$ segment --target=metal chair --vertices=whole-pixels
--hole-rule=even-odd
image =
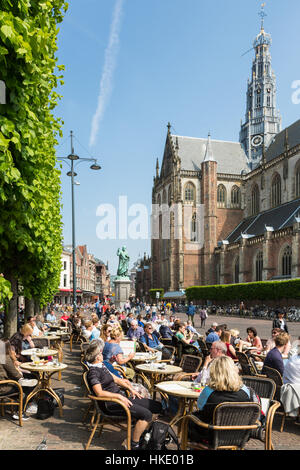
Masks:
[[[257,421],[260,415],[260,406],[258,403],[246,402],[225,402],[216,406],[214,411],[212,424],[205,423],[195,416],[190,414],[183,417],[182,429],[181,450],[194,449],[220,450],[230,449],[232,450],[243,449],[249,439],[252,430],[258,427]],[[190,420],[201,428],[212,432],[212,438],[210,443],[205,442],[193,442],[188,443],[188,426]]]
[[[265,450],[274,450],[274,447],[272,443],[272,432],[274,416],[278,408],[280,407],[280,403],[274,399],[276,388],[275,382],[271,379],[266,377],[250,376],[243,376],[242,379],[244,384],[249,387],[253,389],[260,399],[269,399],[269,406],[265,418],[266,420],[264,425],[259,428],[255,436],[253,435],[250,437],[256,438],[264,442],[265,446]]]
[[[0,401],[1,415],[4,416],[4,406],[18,406],[19,425],[22,427],[23,425],[22,419],[23,411],[23,391],[21,385],[17,381],[11,380],[0,380]],[[3,395],[1,392],[1,385],[12,385],[17,388],[15,391],[11,391],[7,393],[3,392]]]
[[[121,400],[113,398],[102,398],[95,396],[91,391],[87,379],[87,373],[89,372],[84,372],[83,376],[83,380],[88,393],[88,398],[90,399],[94,409],[92,418],[91,423],[93,427],[88,441],[85,447],[86,450],[88,450],[98,426],[100,426],[99,435],[100,436],[102,432],[104,425],[108,423],[122,430],[127,430],[127,450],[131,450],[131,425],[132,423],[130,411],[129,409]],[[124,417],[127,421],[127,425],[125,426],[119,423],[119,420],[123,418],[118,415],[113,415],[108,413],[105,406],[107,402],[119,404],[124,410],[125,417]],[[114,419],[118,419],[117,423]]]

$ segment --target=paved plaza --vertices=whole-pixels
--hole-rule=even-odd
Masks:
[[[88,440],[90,431],[88,424],[81,422],[90,401],[84,397],[84,389],[81,378],[82,372],[79,360],[80,354],[79,346],[75,345],[72,354],[69,349],[69,344],[64,345],[64,362],[69,366],[62,374],[62,381],[52,380],[53,388],[65,388],[65,401],[62,418],[59,417],[57,407],[53,417],[43,421],[38,420],[32,416],[29,420],[23,423],[23,428],[19,427],[18,422],[11,419],[8,413],[4,417],[0,417],[0,450],[34,450],[45,437],[49,450],[84,450],[84,446]],[[273,442],[276,450],[300,450],[300,427],[294,424],[293,420],[287,419],[283,434],[278,431],[281,421],[281,415],[276,415],[274,422]],[[255,326],[261,338],[269,338],[272,323],[267,320],[251,320],[226,317],[218,317],[212,316],[207,319],[206,328],[214,321],[221,323],[227,323],[228,327],[234,327],[240,330],[242,337],[245,335],[247,326]],[[122,449],[121,445],[125,437],[125,433],[112,427],[106,427],[100,438],[96,432],[90,448],[92,450],[115,450]],[[300,335],[300,323],[288,323],[289,329],[293,340]],[[248,450],[263,450],[263,444],[256,440],[251,440],[247,445]],[[199,318],[195,317],[197,327],[199,328],[200,322]],[[186,314],[179,314],[182,319],[186,318]]]

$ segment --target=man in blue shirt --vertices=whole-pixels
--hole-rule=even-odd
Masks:
[[[190,321],[191,321],[193,326],[195,326],[194,323],[194,317],[196,309],[197,308],[193,305],[193,301],[192,303],[191,301],[187,311],[188,319]]]
[[[138,324],[137,319],[136,321],[135,319],[131,321],[131,325],[127,332],[127,336],[130,340],[137,339],[135,340],[140,340],[141,336],[145,335],[144,334],[144,329],[140,326]]]
[[[285,347],[289,340],[289,336],[286,332],[282,332],[275,337],[275,347],[269,351],[266,357],[262,371],[263,376],[265,374],[264,367],[266,366],[275,369],[283,376],[284,369],[284,365],[282,357],[282,353]]]
[[[217,326],[213,332],[210,332],[206,338],[206,343],[212,343],[220,340],[220,337],[222,332],[222,328],[219,326]]]
[[[157,335],[153,331],[153,327],[151,323],[147,323],[144,328],[145,332],[143,336],[141,336],[140,340],[145,346],[146,350],[151,352],[160,351],[163,349],[163,344],[161,344],[159,340]]]

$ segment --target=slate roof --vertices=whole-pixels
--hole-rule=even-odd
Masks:
[[[243,170],[249,172],[245,153],[240,143],[215,140],[211,140],[211,146],[213,158],[218,162],[217,171],[218,173],[222,173],[240,175]],[[171,135],[171,137],[176,146],[176,140],[177,138],[179,147],[178,154],[181,160],[181,170],[187,170],[197,171],[201,170],[201,163],[203,162],[205,155],[207,142],[207,138],[197,138]]]
[[[266,161],[268,162],[272,160],[280,155],[285,152],[285,137],[287,131],[289,148],[292,148],[299,144],[300,144],[300,120],[298,120],[284,130],[277,134],[269,146],[266,152]]]
[[[243,220],[226,238],[230,243],[238,242],[241,238],[241,233],[256,236],[263,235],[265,231],[265,226],[273,227],[275,231],[281,229],[292,226],[295,220],[295,216],[300,216],[300,198],[297,199],[279,206]]]

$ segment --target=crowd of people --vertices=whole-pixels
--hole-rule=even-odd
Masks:
[[[30,358],[21,354],[23,350],[35,347],[34,338],[44,335],[52,323],[57,322],[79,332],[81,336],[88,345],[85,356],[85,362],[89,369],[87,376],[89,385],[95,395],[104,398],[117,398],[130,409],[130,413],[136,420],[131,443],[132,449],[138,449],[141,435],[155,416],[163,412],[162,403],[152,399],[136,388],[133,381],[135,369],[128,367],[135,353],[124,354],[121,343],[124,338],[136,341],[143,345],[144,350],[158,354],[163,351],[165,339],[181,341],[184,345],[192,345],[202,353],[204,343],[209,354],[203,354],[203,362],[200,371],[192,376],[193,382],[201,384],[204,388],[199,398],[197,416],[206,422],[211,424],[214,408],[224,401],[253,401],[253,394],[243,385],[237,353],[247,348],[247,354],[252,355],[257,361],[265,351],[264,367],[270,367],[277,370],[283,378],[283,383],[300,384],[300,339],[291,344],[287,323],[281,314],[273,322],[270,338],[263,342],[254,326],[248,326],[244,339],[238,330],[228,328],[226,324],[212,323],[206,332],[205,323],[209,315],[205,308],[197,309],[191,302],[186,312],[188,318],[184,321],[177,315],[173,304],[143,305],[143,309],[133,308],[129,301],[125,303],[123,310],[117,310],[114,305],[98,301],[94,307],[79,309],[75,314],[68,308],[62,309],[50,309],[44,319],[42,315],[29,317],[13,336],[2,340],[5,347],[6,360],[0,366],[0,380],[12,379],[19,381],[22,385],[25,395],[29,393],[34,385],[34,377],[22,370],[22,363]],[[120,405],[109,403],[107,407],[107,413],[123,415],[124,411]],[[211,439],[209,433],[201,436],[194,426],[190,427],[190,439]],[[200,314],[201,324],[201,332],[195,328],[195,312]],[[25,420],[30,413],[30,405],[24,414]],[[7,387],[0,390],[0,394],[7,393]]]

